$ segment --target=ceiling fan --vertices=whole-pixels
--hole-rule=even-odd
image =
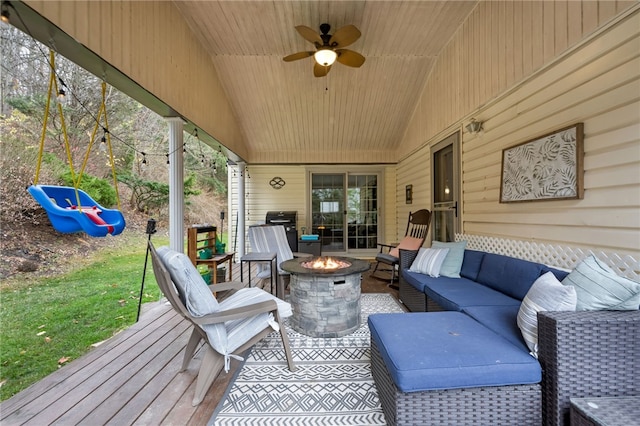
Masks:
[[[365,61],[365,57],[354,51],[343,48],[355,42],[361,35],[360,31],[353,25],[347,25],[337,30],[333,35],[329,34],[331,28],[329,24],[323,22],[320,26],[321,35],[309,27],[301,25],[295,27],[299,34],[308,41],[315,45],[317,51],[305,51],[292,54],[283,58],[284,61],[289,62],[313,56],[315,60],[314,69],[314,77],[321,77],[326,76],[330,70],[332,65],[336,60],[340,63],[352,67],[360,67]]]

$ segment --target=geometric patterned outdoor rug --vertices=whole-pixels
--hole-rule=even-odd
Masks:
[[[297,371],[288,371],[280,338],[277,333],[272,333],[253,347],[227,394],[214,413],[208,425],[342,425],[346,426],[367,425],[386,425],[370,370],[370,337],[367,321],[368,314],[383,312],[403,312],[402,307],[390,294],[361,294],[361,326],[352,334],[338,338],[312,338],[293,331],[284,319]]]

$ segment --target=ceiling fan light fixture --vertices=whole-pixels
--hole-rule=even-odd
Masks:
[[[337,57],[337,53],[329,48],[324,48],[319,50],[314,53],[314,58],[317,63],[323,66],[330,66],[336,61]]]

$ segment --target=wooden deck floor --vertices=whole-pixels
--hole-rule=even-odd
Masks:
[[[233,359],[230,372],[220,374],[199,406],[192,407],[191,402],[194,394],[195,382],[201,359],[198,352],[186,372],[179,373],[184,349],[191,332],[190,325],[162,301],[152,304],[146,305],[139,322],[110,339],[86,355],[64,367],[20,393],[0,404],[0,422],[3,426],[14,425],[46,425],[50,424],[71,425],[79,424],[90,425],[104,424],[117,425],[202,425],[206,424],[223,395],[239,363]],[[391,292],[397,296],[397,292],[388,288],[385,283],[370,279],[367,272],[364,277],[362,292]],[[234,279],[239,280],[239,265],[234,265]]]

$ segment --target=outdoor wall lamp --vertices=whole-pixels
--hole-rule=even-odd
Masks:
[[[469,133],[476,134],[483,130],[483,122],[477,121],[473,117],[470,122],[465,127],[466,129]]]

